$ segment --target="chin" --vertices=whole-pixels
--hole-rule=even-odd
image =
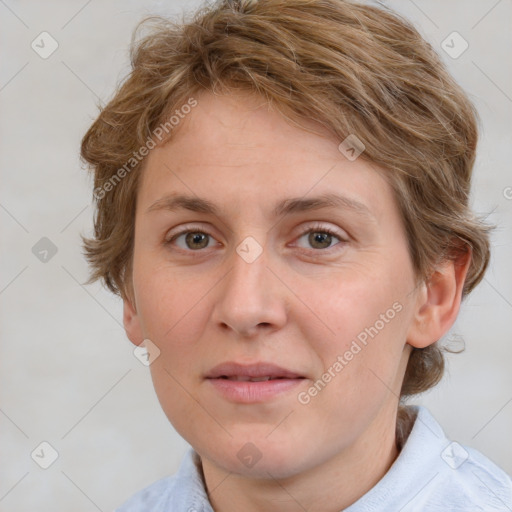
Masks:
[[[272,478],[279,479],[285,479],[296,475],[315,465],[316,461],[311,459],[315,457],[314,453],[308,454],[304,449],[304,443],[292,446],[290,438],[286,439],[282,437],[272,441],[264,436],[255,436],[249,437],[234,436],[227,445],[220,442],[217,446],[203,446],[203,451],[198,446],[197,451],[223,470],[249,478],[266,479]],[[311,442],[305,445],[311,450]]]

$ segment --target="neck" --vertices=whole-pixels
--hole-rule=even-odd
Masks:
[[[337,512],[346,508],[356,501],[373,487],[384,476],[399,454],[395,436],[397,409],[395,404],[381,412],[352,445],[305,472],[282,479],[251,479],[225,471],[206,459],[202,459],[203,473],[211,504],[216,512],[232,512],[242,510],[249,512],[267,512],[271,511],[288,512],[304,512],[304,510],[314,510],[320,512]]]

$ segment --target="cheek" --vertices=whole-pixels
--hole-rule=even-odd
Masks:
[[[185,410],[194,403],[187,394],[200,380],[199,372],[202,367],[201,360],[211,360],[211,351],[215,348],[208,343],[201,343],[211,310],[208,293],[218,281],[218,277],[197,274],[190,278],[175,269],[164,263],[155,265],[153,261],[150,265],[142,266],[133,274],[137,286],[138,310],[145,338],[152,340],[159,347],[160,355],[152,364],[150,368],[155,389],[160,399],[168,402],[164,409],[171,412],[178,422],[180,417],[188,417],[189,411]]]
[[[314,321],[308,322],[298,320],[307,331],[307,337],[316,340],[321,353],[339,354],[349,349],[352,341],[357,340],[363,345],[373,339],[393,339],[404,329],[401,325],[404,318],[403,310],[412,284],[403,276],[395,276],[393,270],[378,269],[375,267],[370,270],[355,272],[350,271],[333,274],[322,283],[304,283],[303,289],[299,291],[299,296],[307,297],[307,303],[314,314]]]
[[[351,409],[357,404],[388,393],[388,387],[395,388],[395,381],[405,341],[408,324],[411,320],[408,295],[412,286],[412,275],[405,271],[399,274],[396,268],[406,269],[407,259],[404,265],[378,264],[358,272],[340,273],[323,286],[316,285],[303,290],[316,315],[314,321],[302,321],[304,337],[314,343],[313,348],[320,361],[318,378],[327,382],[330,392],[323,394],[323,400],[334,401]]]
[[[401,378],[399,372],[405,338],[405,328],[408,320],[405,306],[401,303],[388,300],[387,294],[375,295],[366,300],[343,298],[325,303],[323,311],[331,311],[330,324],[335,333],[320,337],[308,332],[309,340],[316,340],[315,354],[321,361],[316,378],[300,397],[299,411],[304,414],[304,422],[314,422],[317,435],[335,445],[350,442],[371,422],[385,403],[395,401],[400,392]]]
[[[168,356],[162,354],[150,367],[151,376],[156,394],[162,409],[175,430],[187,441],[195,446],[200,439],[213,439],[224,433],[212,419],[207,407],[203,406],[199,398],[195,396],[196,392],[194,384],[186,378],[188,373],[179,373],[185,371],[186,365],[180,364],[181,368],[175,367]],[[181,353],[177,363],[183,359]]]
[[[134,267],[134,281],[136,289],[138,312],[142,322],[145,334],[148,338],[167,343],[168,340],[176,340],[185,347],[187,341],[194,339],[202,324],[201,315],[206,314],[204,306],[205,294],[215,285],[215,278],[206,274],[202,276],[189,273],[180,273],[178,269],[172,268],[167,263],[160,264],[141,258],[138,267]],[[194,321],[189,321],[192,316]]]
[[[183,277],[176,279],[176,272],[164,267],[153,267],[151,272],[140,276],[138,294],[140,301],[139,314],[143,322],[144,335],[156,343],[160,351],[160,355],[150,366],[151,375],[156,394],[163,410],[179,434],[190,442],[192,420],[197,420],[206,430],[214,428],[208,422],[204,412],[194,398],[199,379],[198,370],[199,357],[209,358],[208,345],[201,346],[199,351],[198,342],[201,338],[207,318],[205,290],[203,288],[204,280],[184,281]],[[219,435],[212,430],[209,435]]]

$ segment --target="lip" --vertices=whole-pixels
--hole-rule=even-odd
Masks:
[[[290,391],[299,385],[306,377],[296,372],[278,366],[271,363],[261,362],[250,364],[242,364],[234,362],[227,362],[216,366],[207,374],[205,378],[219,394],[229,401],[240,403],[260,403],[268,401]],[[270,376],[271,380],[250,381],[245,379],[259,379]]]

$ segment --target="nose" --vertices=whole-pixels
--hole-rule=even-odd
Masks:
[[[285,325],[289,308],[290,292],[283,283],[283,279],[276,276],[279,272],[266,249],[260,246],[262,251],[256,259],[252,260],[247,253],[258,248],[249,243],[249,251],[243,251],[248,248],[241,243],[237,251],[233,250],[228,263],[229,269],[227,274],[216,289],[215,304],[212,315],[212,320],[225,331],[230,331],[238,337],[253,338],[264,332],[267,334],[281,328]]]

